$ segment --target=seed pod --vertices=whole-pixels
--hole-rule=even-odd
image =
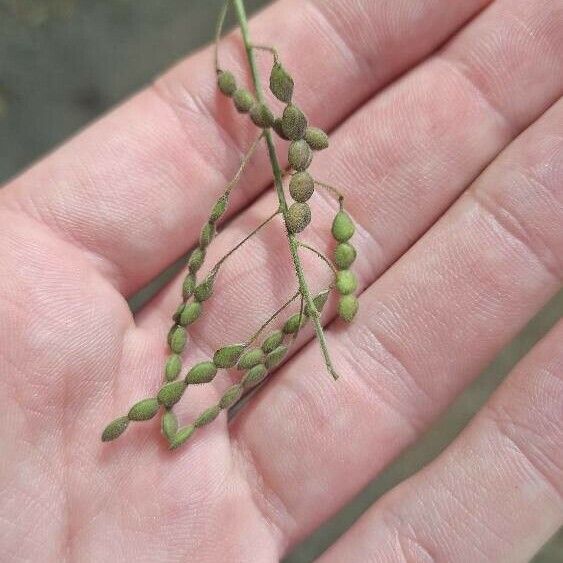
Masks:
[[[327,301],[329,296],[330,290],[325,290],[314,296],[313,300],[316,310],[320,313],[323,309]],[[311,316],[309,307],[306,304],[305,309],[305,315],[309,317]]]
[[[242,395],[243,391],[243,387],[241,384],[237,384],[230,387],[223,395],[220,400],[219,405],[221,409],[228,409],[238,401]]]
[[[335,264],[339,270],[343,270],[347,269],[352,265],[356,258],[357,253],[355,248],[349,243],[341,243],[336,246],[334,253],[334,260]]]
[[[154,417],[160,408],[160,404],[156,398],[149,398],[141,401],[132,406],[127,416],[128,416],[129,420],[136,421],[144,421],[149,420]]]
[[[236,108],[239,113],[248,113],[254,104],[255,102],[254,96],[247,90],[243,88],[240,88],[235,91],[233,95],[233,100]]]
[[[296,202],[303,203],[310,199],[314,192],[315,187],[313,177],[307,172],[299,172],[294,174],[289,184],[289,190],[292,197]]]
[[[270,74],[270,89],[276,98],[283,102],[288,103],[291,101],[294,88],[294,82],[292,78],[283,67],[280,63],[275,63]]]
[[[172,410],[166,410],[162,417],[161,429],[163,434],[170,443],[175,436],[178,429],[178,420],[175,414]]]
[[[288,104],[284,110],[282,120],[282,125],[284,133],[288,139],[295,141],[303,139],[307,128],[307,119],[305,115],[298,107],[293,104]]]
[[[347,295],[351,294],[355,292],[357,288],[357,279],[355,275],[352,271],[348,270],[342,270],[337,273],[336,283],[336,287],[338,291],[341,295]]]
[[[256,126],[263,129],[267,128],[272,127],[275,119],[273,114],[266,104],[259,102],[252,107],[250,111],[250,115],[251,119]]]
[[[205,301],[211,297],[213,293],[213,289],[215,278],[215,274],[210,274],[204,281],[195,288],[194,292],[194,296],[197,301],[201,303],[201,302]]]
[[[241,382],[245,389],[249,389],[258,385],[264,380],[268,373],[266,366],[263,364],[259,364],[247,371]]]
[[[197,428],[201,427],[210,423],[217,417],[221,410],[219,405],[215,405],[205,410],[194,422],[194,426]]]
[[[168,408],[172,407],[176,403],[180,400],[186,388],[184,380],[177,381],[165,384],[160,390],[157,396],[158,402]]]
[[[355,227],[349,215],[344,211],[344,210],[340,210],[337,214],[334,219],[332,226],[332,234],[335,239],[340,242],[347,242],[353,235],[355,231]]]
[[[170,348],[173,352],[177,354],[181,354],[186,344],[187,340],[187,333],[184,327],[177,325],[172,329],[170,334],[169,343]]]
[[[199,244],[201,249],[206,250],[209,245],[213,239],[215,235],[215,227],[213,223],[207,222],[203,227],[200,234]]]
[[[359,303],[357,298],[353,295],[345,295],[340,298],[338,306],[338,311],[340,318],[347,322],[351,322],[355,316],[357,312],[359,307]]]
[[[179,447],[185,443],[192,435],[196,429],[194,425],[190,425],[183,427],[178,430],[173,437],[170,442],[170,449],[175,449]]]
[[[172,319],[176,325],[177,324],[179,323],[180,316],[185,306],[185,304],[183,301],[178,307],[172,317]]]
[[[213,362],[216,367],[226,369],[234,367],[247,346],[244,344],[236,344],[223,347],[216,351],[213,358]]]
[[[283,130],[283,123],[281,118],[276,118],[272,126],[277,135],[282,139],[286,141],[288,141],[289,140],[284,131]]]
[[[280,330],[276,330],[267,337],[264,341],[262,345],[262,349],[264,353],[268,354],[280,345],[281,345],[285,337],[284,333]]]
[[[173,381],[177,378],[181,371],[182,366],[182,362],[181,357],[177,354],[171,354],[168,358],[165,365],[165,378],[167,382]]]
[[[184,279],[182,290],[184,302],[185,301],[190,298],[193,294],[194,290],[196,286],[196,278],[194,274],[190,273]]]
[[[127,416],[123,416],[112,421],[104,430],[101,438],[103,442],[111,441],[117,438],[128,428],[129,420]]]
[[[265,362],[267,369],[272,369],[278,365],[282,360],[288,351],[288,347],[284,345],[281,345],[267,355]]]
[[[311,221],[311,209],[307,203],[293,203],[289,208],[287,212],[287,228],[290,234],[294,234],[302,232],[307,227]]]
[[[192,367],[186,376],[185,381],[186,384],[200,384],[207,383],[213,380],[217,372],[217,368],[214,363],[209,361],[205,361],[197,364]]]
[[[231,72],[227,71],[219,71],[217,78],[218,86],[221,92],[227,96],[232,96],[236,90],[236,80],[234,76]]]
[[[171,343],[172,337],[178,325],[176,324],[174,324],[170,329],[167,336],[167,342],[170,347]]]
[[[250,369],[264,361],[264,351],[260,348],[253,348],[243,353],[243,354],[238,361],[237,365],[237,369],[242,370],[246,370]]]
[[[313,153],[308,144],[303,139],[298,141],[293,141],[290,145],[288,151],[288,161],[291,167],[297,172],[304,171],[310,166],[313,157]]]
[[[195,322],[200,316],[202,311],[202,307],[201,303],[195,301],[185,305],[180,315],[179,324],[183,326],[187,326]]]
[[[213,224],[217,222],[222,216],[225,212],[227,208],[228,204],[228,196],[224,193],[217,201],[212,209],[209,220],[209,222]]]
[[[329,139],[327,134],[322,129],[314,127],[309,127],[306,129],[304,139],[313,150],[318,151],[328,148],[329,144]]]
[[[192,252],[188,260],[188,266],[190,274],[195,274],[199,270],[203,264],[205,257],[205,251],[200,247],[196,247]]]
[[[300,313],[296,313],[289,318],[284,325],[282,330],[286,334],[293,334],[297,332],[303,325],[307,320],[305,315],[301,315]]]

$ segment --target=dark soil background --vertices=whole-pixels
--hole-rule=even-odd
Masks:
[[[220,0],[0,0],[0,185],[112,106],[145,84],[181,57],[210,40]],[[563,314],[563,292],[559,293],[513,342],[501,354],[428,433],[422,442],[405,453],[346,508],[285,559],[286,563],[303,563],[312,561],[325,549],[371,504],[387,490],[429,462],[453,439],[502,380],[510,369]],[[554,563],[563,561],[563,532],[544,548],[534,561]],[[172,274],[169,269],[131,303],[134,310]],[[268,2],[263,0],[246,0],[251,12]]]

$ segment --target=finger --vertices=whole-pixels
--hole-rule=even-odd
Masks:
[[[560,286],[563,271],[561,141],[563,126],[563,102],[559,103],[505,151],[436,226],[376,283],[363,294],[357,320],[344,331],[337,325],[328,332],[329,345],[343,376],[337,384],[326,378],[315,342],[294,358],[249,406],[234,429],[234,437],[259,492],[256,500],[278,531],[284,548],[299,540],[351,498],[407,445],[412,443]]]
[[[203,210],[208,209],[238,165],[239,158],[258,132],[248,121],[237,116],[228,102],[216,93],[211,48],[191,57],[156,83],[10,184],[2,193],[2,203],[47,225],[64,238],[84,250],[97,268],[125,294],[133,293],[193,245],[199,233]],[[398,9],[395,3],[358,5],[340,0],[328,2],[305,2],[286,0],[275,4],[254,19],[251,27],[256,42],[275,42],[284,56],[284,63],[295,76],[299,100],[314,122],[329,129],[378,88],[430,52],[490,0],[472,0],[451,6],[444,0],[418,0]],[[232,204],[233,212],[242,207],[270,182],[271,172],[263,155],[258,157]],[[231,39],[223,45],[221,55],[225,65],[247,76],[240,40]],[[402,41],[416,33],[418,41]],[[264,71],[272,63],[261,58]]]
[[[516,368],[470,425],[437,460],[385,495],[320,561],[386,561],[403,560],[527,562],[563,523],[563,403],[563,322],[560,322]]]

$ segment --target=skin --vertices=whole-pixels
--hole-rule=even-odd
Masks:
[[[275,561],[348,501],[421,434],[561,286],[563,270],[563,66],[562,3],[558,0],[419,0],[403,2],[280,0],[254,19],[250,29],[257,44],[274,42],[296,82],[296,99],[314,124],[331,131],[331,149],[316,156],[311,173],[345,190],[348,210],[357,223],[355,269],[360,282],[360,312],[350,327],[333,320],[335,303],[326,304],[327,339],[341,378],[336,384],[326,373],[310,330],[304,331],[287,362],[228,428],[225,415],[193,436],[189,446],[170,454],[159,435],[158,421],[134,424],[118,442],[103,445],[98,439],[104,426],[141,398],[154,395],[162,378],[167,330],[179,298],[180,277],[133,318],[125,300],[196,243],[203,219],[258,131],[215,91],[211,49],[194,55],[9,184],[0,193],[0,381],[3,407],[0,411],[0,550],[9,560],[74,561]],[[466,430],[433,463],[386,495],[323,557],[327,561],[527,561],[563,523],[563,324],[559,324],[519,365]],[[214,349],[250,334],[292,291],[296,284],[279,222],[269,226],[224,267],[202,317],[190,332],[185,366],[209,357]],[[231,223],[210,247],[207,264],[212,264],[276,207],[266,155],[261,151],[232,195]],[[329,228],[337,203],[318,192],[311,201],[315,219],[303,237],[321,251],[330,252]],[[215,401],[229,382],[223,375],[211,385],[189,391],[176,412],[186,422]],[[242,77],[247,71],[237,35],[222,45],[222,64]],[[309,280],[328,280],[326,266],[303,251]],[[265,55],[259,59],[265,77],[272,61]]]

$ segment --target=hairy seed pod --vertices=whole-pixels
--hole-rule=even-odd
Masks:
[[[194,293],[195,300],[201,303],[205,301],[211,297],[213,293],[213,289],[215,278],[215,274],[210,274],[204,281],[195,288]]]
[[[209,245],[213,239],[215,235],[215,227],[213,223],[207,222],[203,227],[200,234],[199,244],[201,249],[206,250]]]
[[[185,443],[192,435],[196,429],[194,425],[189,425],[184,427],[183,427],[178,430],[170,441],[170,449],[175,449],[179,447]]]
[[[172,336],[173,336],[175,331],[178,326],[177,324],[174,324],[170,329],[167,335],[167,342],[170,347],[171,344]]]
[[[284,133],[289,139],[294,141],[303,139],[307,128],[307,119],[305,115],[298,107],[293,104],[288,104],[284,110],[282,118],[282,125]]]
[[[165,365],[165,378],[167,382],[173,381],[177,378],[181,371],[182,366],[182,362],[181,357],[177,354],[171,354],[168,358]]]
[[[175,414],[172,410],[166,410],[162,417],[161,428],[163,434],[169,442],[173,442],[172,441],[176,434],[178,429],[178,420]]]
[[[232,96],[236,90],[236,80],[234,76],[231,72],[227,71],[219,71],[217,78],[218,86],[221,92],[227,96]]]
[[[257,102],[250,110],[250,115],[251,119],[256,126],[263,129],[267,128],[272,127],[275,119],[273,114],[266,104],[261,102]]]
[[[128,416],[123,416],[116,419],[106,426],[102,434],[101,438],[103,442],[111,441],[117,438],[127,429],[129,422]]]
[[[349,215],[344,211],[344,210],[340,210],[337,214],[334,219],[332,226],[332,234],[335,239],[339,242],[347,242],[353,235],[355,231],[355,227]]]
[[[276,330],[267,337],[264,341],[262,345],[262,349],[264,353],[268,354],[280,345],[281,345],[285,337],[284,333],[280,330]]]
[[[303,325],[307,319],[305,315],[301,315],[300,313],[296,313],[289,318],[284,325],[282,330],[286,334],[295,334]]]
[[[205,257],[205,250],[200,247],[196,247],[192,252],[188,260],[188,266],[190,274],[195,274],[199,270],[203,264]]]
[[[152,419],[157,413],[160,407],[159,401],[155,398],[149,398],[141,401],[132,406],[127,416],[128,416],[129,420],[136,421],[144,421]]]
[[[265,362],[267,369],[272,369],[280,363],[287,353],[288,347],[284,345],[281,345],[267,355]]]
[[[233,95],[233,100],[236,108],[239,113],[248,113],[254,104],[255,102],[254,96],[247,90],[243,88],[240,88],[235,91]]]
[[[330,292],[328,289],[323,291],[318,294],[313,298],[313,302],[317,311],[317,312],[321,313],[328,299]],[[305,315],[309,317],[311,316],[310,310],[307,304],[305,307]]]
[[[338,291],[341,295],[348,295],[354,293],[356,290],[358,285],[356,276],[352,271],[348,270],[342,270],[337,273],[336,283],[336,287]]]
[[[277,135],[282,139],[286,141],[290,140],[289,139],[285,134],[283,130],[283,123],[281,118],[276,118],[272,126]]]
[[[234,405],[238,401],[242,395],[243,391],[243,387],[241,384],[237,384],[230,387],[223,395],[220,400],[219,405],[221,409],[227,409]]]
[[[338,306],[338,311],[340,318],[347,322],[351,322],[355,316],[358,310],[359,306],[359,302],[357,298],[353,295],[345,295],[340,298]]]
[[[221,410],[219,405],[215,405],[205,410],[202,414],[201,412],[200,416],[194,421],[194,426],[198,428],[206,425],[212,422],[217,417]]]
[[[216,367],[226,369],[234,367],[237,363],[242,354],[246,348],[246,344],[235,344],[220,348],[214,353],[213,362]]]
[[[260,348],[252,348],[243,353],[243,354],[238,361],[237,365],[237,369],[242,370],[246,370],[250,369],[259,364],[263,362],[265,356],[263,350]]]
[[[176,325],[170,335],[169,344],[171,351],[177,354],[181,354],[183,351],[187,341],[187,332],[183,326]]]
[[[181,380],[169,383],[168,383],[161,387],[157,396],[158,402],[168,408],[170,408],[180,400],[186,388],[185,380]]]
[[[287,228],[290,234],[294,234],[302,232],[307,227],[311,221],[311,209],[307,203],[293,203],[289,208],[287,212]]]
[[[310,199],[314,192],[315,186],[312,176],[307,172],[299,172],[293,175],[289,184],[289,189],[291,197],[297,202],[303,203]]]
[[[339,270],[343,270],[347,269],[352,265],[355,260],[357,255],[356,250],[351,244],[345,242],[337,245],[334,252],[334,261],[336,266]]]
[[[228,204],[228,196],[224,193],[217,201],[212,209],[209,220],[210,223],[215,224],[222,216],[225,212],[227,208]]]
[[[293,141],[290,145],[288,151],[288,162],[293,169],[298,172],[305,171],[311,164],[313,157],[313,153],[308,144],[303,139],[298,141]]]
[[[192,296],[196,286],[196,278],[194,274],[190,273],[185,277],[182,288],[182,293],[184,301],[188,300]]]
[[[288,103],[291,101],[293,94],[294,86],[294,82],[292,78],[283,67],[280,63],[274,63],[270,76],[270,89],[276,98],[283,102]]]
[[[212,362],[208,361],[204,361],[197,364],[192,367],[186,376],[185,381],[186,384],[200,384],[207,383],[213,380],[217,372],[217,366]]]
[[[261,383],[266,377],[268,373],[267,367],[263,364],[259,364],[248,370],[244,377],[242,379],[241,383],[245,389],[249,389],[254,387]]]
[[[202,311],[202,307],[201,303],[195,301],[185,305],[180,315],[179,324],[183,326],[187,326],[195,322],[200,316]]]
[[[308,127],[306,131],[304,136],[305,140],[313,151],[319,151],[328,148],[329,144],[329,139],[327,134],[322,129],[314,127]]]

